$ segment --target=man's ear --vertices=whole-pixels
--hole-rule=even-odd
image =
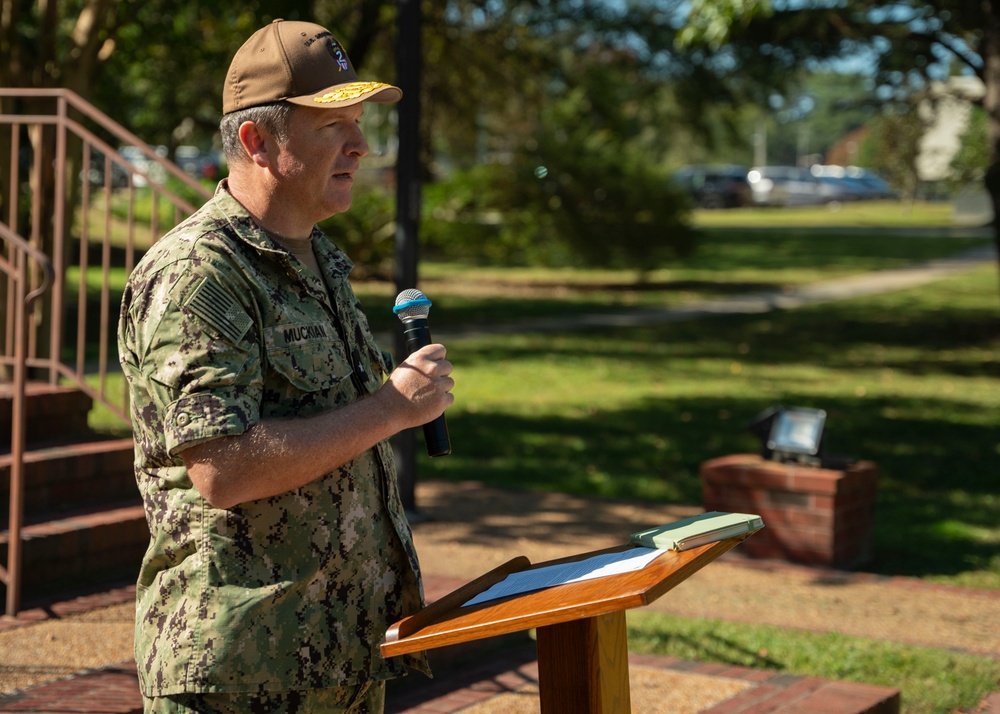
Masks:
[[[264,132],[260,129],[256,123],[250,121],[246,121],[240,125],[238,132],[240,140],[245,152],[252,161],[259,166],[266,167],[270,165],[270,158]]]

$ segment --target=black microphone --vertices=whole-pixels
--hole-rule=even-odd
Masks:
[[[398,293],[393,310],[403,324],[403,331],[408,355],[432,343],[427,320],[432,302],[418,289],[408,289]],[[445,416],[443,414],[422,426],[423,428],[428,455],[433,457],[451,454],[451,446]]]

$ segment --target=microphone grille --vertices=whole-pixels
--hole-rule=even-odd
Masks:
[[[414,289],[409,289],[401,291],[395,301],[393,312],[402,320],[417,318],[426,318],[429,314],[431,302],[420,290]]]

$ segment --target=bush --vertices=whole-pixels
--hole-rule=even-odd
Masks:
[[[561,146],[558,140],[518,157],[512,164],[489,164],[454,173],[446,180],[425,188],[425,216],[421,232],[425,257],[505,265],[590,266],[637,269],[641,274],[660,266],[674,256],[688,254],[693,247],[693,232],[687,224],[686,198],[669,185],[669,180],[643,160],[628,158],[620,145],[612,144],[597,152],[590,147]]]
[[[396,212],[395,197],[387,190],[377,185],[364,185],[353,191],[351,209],[327,219],[319,224],[321,229],[348,255],[355,264],[354,277],[373,277],[391,279],[394,273]]]

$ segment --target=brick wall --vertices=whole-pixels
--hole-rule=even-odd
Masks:
[[[872,554],[874,509],[878,475],[877,468],[872,462],[861,461],[842,471],[768,461],[756,455],[737,454],[706,461],[700,468],[704,505],[707,511],[745,512],[759,514],[763,519],[766,527],[740,545],[740,551],[749,556],[839,567],[853,567],[869,560]]]

